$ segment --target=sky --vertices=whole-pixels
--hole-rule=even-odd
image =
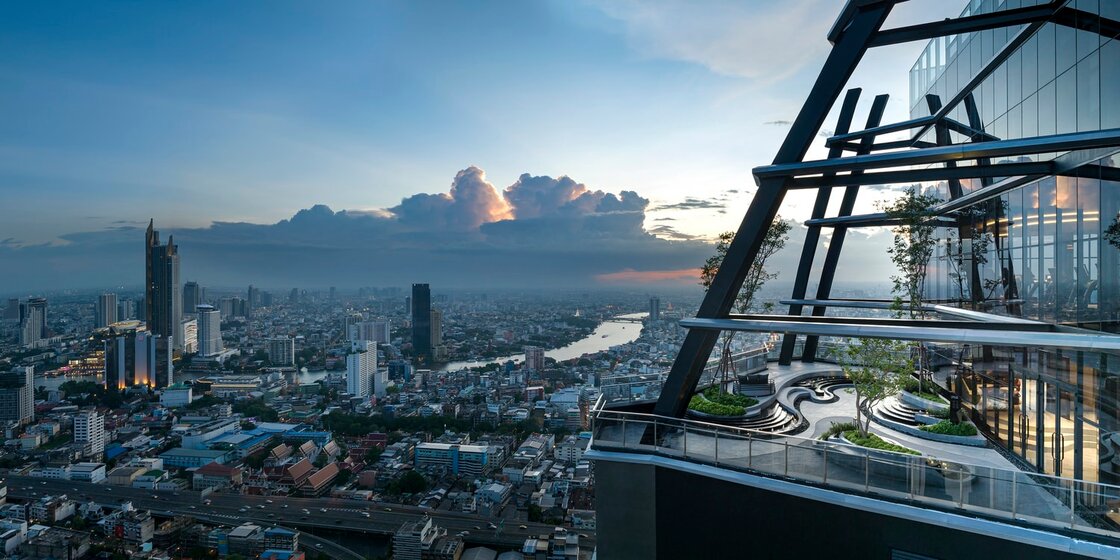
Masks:
[[[0,283],[0,292],[140,284],[142,276],[141,228],[151,219],[181,245],[184,277],[211,283],[385,285],[439,277],[462,286],[529,283],[564,285],[691,281],[717,233],[737,228],[754,190],[751,168],[770,162],[830,48],[825,36],[842,4],[836,0],[661,2],[575,0],[466,2],[375,2],[100,2],[4,3],[0,9],[0,206],[0,268],[10,271]],[[891,93],[885,122],[907,118],[907,73],[923,44],[871,51],[849,85],[866,88],[856,121],[863,119],[874,93]],[[899,4],[886,27],[951,17],[961,8],[957,3],[922,1]],[[807,217],[811,193],[788,196],[783,215],[800,221]],[[888,261],[880,254],[877,263],[852,267],[879,279]],[[871,232],[866,253],[874,255],[885,245],[885,234]],[[859,201],[868,210],[874,196]]]

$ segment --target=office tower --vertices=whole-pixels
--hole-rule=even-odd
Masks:
[[[273,306],[274,302],[274,296],[269,292],[260,292],[260,303],[261,307],[269,307]]]
[[[432,309],[430,315],[430,320],[431,324],[430,331],[431,332],[430,337],[432,347],[434,348],[442,345],[442,319],[443,315],[441,310],[437,309]]]
[[[98,328],[105,327],[113,323],[117,322],[117,313],[118,307],[116,294],[112,293],[107,293],[99,295],[97,306],[95,312],[95,326]]]
[[[184,340],[182,349],[184,353],[197,353],[198,349],[198,322],[196,313],[190,313],[189,316],[183,319],[183,328],[182,328]]]
[[[47,320],[47,300],[43,298],[30,298],[26,303],[20,304],[20,346],[34,346],[48,337]]]
[[[183,308],[185,313],[194,313],[198,305],[204,303],[202,296],[202,290],[198,283],[194,281],[188,281],[183,285],[182,300]]]
[[[531,346],[524,347],[525,358],[524,367],[529,370],[540,372],[544,370],[545,360],[544,362],[545,353],[543,348]]]
[[[0,373],[0,422],[5,423],[13,422],[22,425],[30,424],[34,419],[34,366],[16,367],[15,371]]]
[[[391,360],[388,365],[387,373],[390,378],[395,379],[400,379],[406,382],[411,381],[413,368],[406,360]]]
[[[286,336],[282,337],[269,338],[267,341],[267,349],[269,360],[273,366],[295,366],[295,351],[294,338]]]
[[[130,299],[123,299],[118,301],[117,310],[117,320],[120,321],[135,320],[137,317],[136,302]]]
[[[651,297],[649,300],[649,313],[648,317],[651,322],[656,322],[660,320],[660,299],[657,297]]]
[[[333,302],[333,301],[337,300],[336,299],[337,294],[336,287],[332,286],[329,289],[329,300]]]
[[[374,376],[377,371],[377,363],[376,344],[365,341],[352,341],[350,351],[347,355],[347,392],[354,396],[364,398],[369,397],[373,388]]]
[[[109,337],[104,342],[104,375],[106,388],[125,389],[138,386],[155,387],[163,387],[169,385],[172,371],[171,356],[167,348],[166,339],[150,332],[141,324],[121,324],[113,327]]]
[[[260,306],[260,291],[252,285],[249,285],[247,290],[246,307],[246,317],[252,314],[253,310]]]
[[[14,321],[18,321],[20,317],[19,308],[20,310],[20,302],[18,298],[10,298],[7,300],[7,304],[2,317],[5,320]]]
[[[76,413],[73,419],[73,430],[75,442],[83,444],[87,447],[89,455],[95,457],[100,456],[104,451],[106,446],[104,417],[93,410],[84,410]]]
[[[169,236],[166,245],[160,244],[158,231],[154,230],[154,220],[149,223],[146,233],[146,268],[145,321],[151,333],[171,339],[174,350],[181,350],[183,337],[181,330],[182,325],[183,305],[180,278],[180,261],[176,246],[173,241],[173,236]]]
[[[198,317],[197,331],[198,335],[198,355],[205,357],[213,356],[223,351],[223,343],[221,335],[221,316],[219,311],[210,305],[202,304],[197,307]]]
[[[743,555],[745,541],[758,556],[790,558],[1120,558],[1120,456],[1118,395],[1120,391],[1120,238],[1120,46],[1115,39],[1120,3],[962,1],[961,17],[892,26],[896,0],[847,1],[827,34],[830,52],[771,164],[753,169],[757,189],[696,317],[680,322],[688,331],[670,371],[645,387],[605,390],[597,408],[588,458],[595,463],[598,558],[729,558]],[[792,190],[811,191],[814,208],[795,246],[798,265],[780,271],[791,292],[774,314],[736,314],[731,309],[748,273],[757,270],[783,201]],[[774,396],[809,390],[816,393],[788,410],[712,411],[699,388],[712,381],[708,365],[722,330],[778,335],[780,346],[760,343],[747,354],[761,356],[739,390]],[[889,299],[837,297],[842,280],[877,281],[888,275],[870,267],[863,235],[845,241],[848,230],[893,227],[899,277],[923,286],[900,290],[903,319]],[[895,68],[899,79],[909,69],[909,97],[868,96],[851,78],[875,79],[891,69],[877,48],[915,41],[926,43],[915,64]],[[858,408],[870,427],[832,424],[853,417],[852,404],[823,404],[843,396],[820,388],[853,383],[844,374],[867,365],[879,366],[862,390],[889,388],[894,380],[913,388]],[[885,188],[901,192],[906,209],[861,213]],[[818,539],[816,528],[840,526],[856,539]],[[888,100],[908,111],[908,120],[883,123]],[[904,447],[865,446],[863,430]],[[933,255],[904,247],[929,235]],[[904,372],[897,379],[885,374],[881,363]],[[874,72],[856,69],[866,54]],[[947,419],[927,426],[929,412]],[[807,160],[811,147],[828,157]]]
[[[300,294],[298,288],[292,288],[289,293],[289,297],[288,300],[289,304],[295,304],[299,302],[300,298]]]
[[[423,364],[430,363],[432,357],[430,289],[428,284],[413,284],[411,300],[412,308],[412,334],[413,354],[417,362]]]

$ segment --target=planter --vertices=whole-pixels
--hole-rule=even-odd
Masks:
[[[905,391],[899,391],[898,396],[899,400],[905,404],[912,407],[928,411],[940,411],[947,412],[950,406],[946,403],[940,403],[926,399]]]

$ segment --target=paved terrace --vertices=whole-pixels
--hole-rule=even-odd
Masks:
[[[850,421],[855,415],[855,398],[849,389],[839,388],[833,392],[840,398],[833,403],[799,402],[799,409],[810,425],[800,436],[777,436],[728,426],[636,413],[615,412],[600,406],[596,409],[592,446],[594,450],[652,454],[751,473],[781,477],[809,484],[932,508],[1079,535],[1114,544],[1120,535],[1116,527],[1104,519],[1109,509],[1120,505],[1120,487],[1077,481],[1022,471],[996,450],[937,442],[898,432],[873,423],[870,431],[923,454],[918,456],[871,450],[816,439],[835,422]],[[795,363],[789,366],[770,365],[768,370],[779,395],[794,382],[812,377],[841,374],[838,365],[823,363]]]

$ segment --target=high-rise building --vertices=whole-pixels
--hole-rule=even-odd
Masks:
[[[329,289],[329,301],[333,301],[332,302],[336,300],[337,292],[336,287],[332,286]]]
[[[431,310],[430,289],[428,284],[413,284],[411,300],[412,318],[412,336],[413,354],[417,362],[421,364],[427,364],[431,362],[432,354]]]
[[[343,330],[348,340],[352,341],[357,340],[370,340],[367,338],[362,338],[361,334],[360,325],[364,320],[364,316],[360,313],[356,312],[348,312],[344,318],[343,325]]]
[[[288,300],[289,304],[297,304],[300,300],[300,293],[298,288],[292,288],[289,293],[289,297]]]
[[[661,310],[660,299],[657,297],[651,297],[649,300],[649,313],[648,317],[651,322],[656,322],[660,320],[660,308]]]
[[[273,306],[274,302],[274,295],[270,292],[260,292],[260,307],[269,307]]]
[[[545,362],[545,352],[543,348],[534,346],[526,346],[524,349],[525,358],[524,367],[529,370],[540,372],[544,370]]]
[[[31,423],[34,419],[34,369],[32,365],[25,367],[18,367],[12,372],[0,373],[0,422],[7,423],[12,422],[24,425]]]
[[[136,302],[130,299],[123,299],[118,301],[117,310],[117,320],[122,321],[135,320],[137,317]]]
[[[47,326],[47,308],[48,304],[46,298],[30,298],[26,303],[20,304],[20,321],[19,330],[21,346],[35,346],[41,341],[49,337],[49,332]]]
[[[347,392],[354,396],[365,398],[370,396],[373,390],[374,376],[377,371],[377,357],[376,344],[366,341],[352,341],[350,351],[347,355]]]
[[[118,323],[111,327],[111,332],[104,342],[104,375],[106,388],[125,389],[138,386],[155,387],[163,387],[170,385],[173,372],[172,355],[167,348],[166,339],[148,331],[144,325],[134,322]]]
[[[430,315],[431,319],[430,338],[432,347],[434,348],[442,345],[442,322],[443,314],[440,309],[432,309]]]
[[[198,355],[205,357],[213,356],[223,351],[223,343],[221,333],[221,316],[219,311],[210,305],[202,304],[197,307],[198,319]]]
[[[73,430],[75,442],[84,444],[88,450],[88,455],[92,457],[99,457],[104,451],[106,446],[105,435],[105,418],[94,410],[84,410],[76,413],[73,419]]]
[[[19,314],[20,302],[18,298],[10,298],[7,300],[7,304],[2,317],[5,320],[14,321],[18,321],[20,316]]]
[[[200,304],[204,303],[202,293],[202,289],[198,283],[194,281],[189,281],[183,284],[182,301],[184,313],[193,313]]]
[[[389,320],[379,320],[371,322],[370,327],[370,340],[371,340],[380,344],[390,344],[391,328],[391,324]]]
[[[180,278],[180,261],[176,246],[173,241],[173,236],[168,236],[167,245],[160,244],[158,231],[154,230],[154,219],[146,229],[146,279],[145,302],[145,322],[152,333],[170,339],[175,350],[181,350],[183,338],[182,327],[183,305]]]
[[[275,366],[295,366],[295,351],[294,338],[287,336],[270,338],[267,341],[267,350],[270,363]]]
[[[738,557],[745,541],[760,556],[798,558],[1120,558],[1120,441],[1116,436],[1120,422],[1120,172],[1120,3],[964,1],[960,17],[890,26],[898,0],[847,1],[827,34],[830,52],[771,164],[753,169],[757,189],[696,317],[680,322],[688,331],[670,371],[636,394],[632,384],[598,402],[588,458],[595,462],[597,542],[599,558],[677,558],[697,556],[698,541],[706,557]],[[897,380],[912,389],[871,402],[829,405],[814,397],[811,416],[804,407],[706,414],[701,386],[713,381],[708,365],[723,330],[781,338],[778,349],[758,342],[756,372],[738,378],[756,395],[853,384],[844,374],[858,368],[877,380],[856,385],[878,391]],[[802,232],[797,268],[780,271],[792,290],[779,313],[742,315],[731,310],[745,279],[763,264],[779,211],[791,190],[812,191],[816,202]],[[894,227],[902,299],[845,298],[833,281],[871,280],[868,256],[844,243],[849,229]],[[847,87],[852,77],[875,78],[890,69],[870,51],[912,41],[928,42],[909,72],[910,96],[898,101],[883,93],[864,104],[862,87]],[[814,539],[813,527],[842,526],[854,539]],[[887,101],[903,105],[910,118],[883,124]],[[889,212],[856,212],[868,196],[886,198]],[[877,63],[870,73],[856,69],[865,56]],[[812,147],[828,157],[805,159]],[[900,379],[884,372],[884,365],[901,371]],[[736,525],[736,539],[726,539],[728,525]],[[867,111],[866,124],[856,122],[857,111]],[[871,432],[873,445],[855,440]]]
[[[260,306],[260,291],[252,285],[249,285],[247,291],[246,305],[247,309],[247,315],[251,315],[253,311]]]
[[[117,314],[118,308],[117,301],[117,297],[115,293],[104,293],[99,296],[95,314],[95,327],[100,328],[105,327],[118,321]]]
[[[182,329],[184,338],[182,351],[185,353],[197,353],[198,349],[198,322],[196,313],[189,313],[183,320],[183,327]]]

